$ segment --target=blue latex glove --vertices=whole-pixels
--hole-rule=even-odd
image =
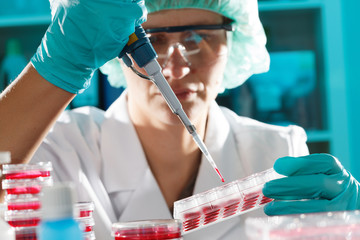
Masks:
[[[267,182],[263,189],[263,194],[270,198],[276,199],[265,206],[264,211],[267,215],[295,214],[315,212],[336,211],[351,210],[360,209],[360,205],[359,182],[354,179],[351,174],[347,171],[335,157],[327,154],[313,154],[308,156],[298,157],[286,157],[278,159],[274,165],[275,171],[288,177],[278,179]]]
[[[52,11],[52,21],[43,38],[41,43],[31,61],[33,65],[40,75],[53,84],[71,93],[80,93],[89,86],[91,78],[95,70],[104,64],[108,61],[117,57],[129,39],[128,37],[135,31],[135,26],[139,25],[145,21],[147,12],[143,0],[53,0],[51,5]]]

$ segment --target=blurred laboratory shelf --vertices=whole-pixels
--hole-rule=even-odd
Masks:
[[[0,27],[15,27],[28,26],[43,25],[47,25],[50,23],[51,19],[50,13],[48,14],[43,14],[37,15],[39,14],[16,15],[4,16],[0,16]]]
[[[331,137],[331,132],[327,131],[309,130],[307,132],[306,130],[307,137],[309,142],[324,142],[328,141]]]
[[[259,15],[264,27],[267,38],[267,48],[270,53],[271,59],[270,72],[253,76],[246,83],[237,90],[228,91],[218,97],[218,101],[231,108],[239,114],[251,117],[267,123],[283,125],[295,124],[303,127],[307,131],[309,148],[311,153],[326,152],[336,155],[346,167],[350,167],[349,131],[348,119],[344,59],[343,46],[342,11],[341,0],[261,0],[259,4]]]
[[[321,0],[297,0],[293,1],[289,0],[285,0],[281,1],[282,0],[278,1],[259,1],[259,11],[265,11],[292,10],[306,9],[319,8],[323,6],[323,1]]]

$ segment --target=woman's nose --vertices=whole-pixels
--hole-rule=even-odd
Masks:
[[[169,50],[167,57],[164,61],[162,65],[163,69],[163,75],[170,78],[177,79],[181,79],[188,75],[190,71],[190,66],[191,64],[185,56],[183,46],[179,44],[170,47]]]

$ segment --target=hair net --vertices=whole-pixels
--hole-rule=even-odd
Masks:
[[[269,68],[270,58],[265,46],[266,42],[266,38],[258,13],[258,5],[256,0],[167,0],[146,0],[146,6],[149,13],[167,9],[196,8],[212,11],[234,20],[235,31],[228,34],[228,41],[229,53],[222,86],[224,88],[233,88],[238,86],[248,79],[251,75],[266,72]],[[115,87],[126,86],[125,80],[120,68],[120,63],[115,59],[105,64],[101,69],[103,73],[108,75],[108,79],[111,85]]]

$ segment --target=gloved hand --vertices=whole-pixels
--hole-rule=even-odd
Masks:
[[[264,212],[268,215],[297,214],[303,213],[333,211],[339,211],[360,209],[360,202],[359,183],[341,164],[336,158],[328,154],[313,154],[308,156],[298,157],[288,157],[280,158],[275,162],[274,167],[275,171],[288,177],[278,179],[267,182],[263,189],[263,194],[268,197],[276,200],[265,205]]]
[[[135,26],[139,25],[145,21],[147,12],[144,4],[144,0],[50,0],[52,11],[52,21],[43,38],[41,43],[31,61],[33,65],[40,75],[53,84],[71,93],[77,93],[81,92],[89,86],[89,82],[95,70],[110,60],[117,57],[129,39],[128,37],[135,31]]]

